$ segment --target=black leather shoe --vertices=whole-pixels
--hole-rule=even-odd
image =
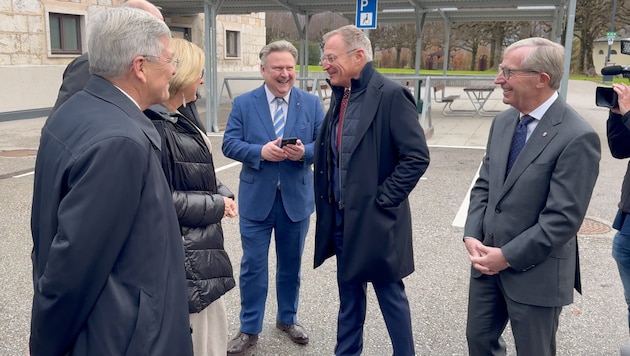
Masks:
[[[283,324],[279,321],[276,322],[276,327],[287,334],[294,343],[305,345],[309,343],[309,338],[307,333],[304,327],[298,323],[290,325]]]
[[[256,344],[258,339],[258,334],[250,334],[239,332],[236,336],[229,341],[227,349],[227,354],[237,356],[243,355],[248,348]]]

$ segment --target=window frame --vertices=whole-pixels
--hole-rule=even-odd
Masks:
[[[62,5],[54,4],[45,7],[45,17],[46,47],[47,55],[48,57],[57,58],[74,58],[87,51],[87,40],[86,23],[87,11],[84,10]],[[56,15],[77,16],[78,23],[77,24],[77,44],[79,48],[78,50],[53,50],[51,38],[52,34],[50,29],[51,17]]]
[[[229,29],[225,29],[224,55],[224,59],[241,59],[241,31]],[[234,51],[229,51],[231,42],[230,37],[231,34],[234,34],[235,40],[234,47]]]

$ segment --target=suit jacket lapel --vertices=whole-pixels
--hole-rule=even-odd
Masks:
[[[262,126],[268,134],[271,140],[275,140],[276,136],[270,111],[265,90],[264,85],[254,92],[255,109],[258,114]]]
[[[508,190],[526,169],[540,154],[550,143],[557,134],[558,130],[557,125],[561,123],[562,119],[564,107],[560,98],[558,98],[541,119],[525,145],[518,158],[505,180],[504,187],[504,192]]]
[[[496,121],[494,129],[497,133],[492,133],[494,138],[498,139],[497,144],[492,146],[494,148],[499,152],[492,153],[492,157],[496,157],[496,164],[500,164],[500,169],[494,171],[498,174],[497,181],[502,181],[506,180],[507,162],[512,139],[515,130],[518,123],[518,111],[514,109],[509,109],[505,118]]]
[[[293,134],[293,128],[301,114],[302,102],[302,96],[300,92],[294,88],[291,91],[288,108],[288,113],[285,114],[286,121],[284,131],[284,137],[293,137],[297,135]]]

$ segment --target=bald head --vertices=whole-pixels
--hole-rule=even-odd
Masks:
[[[120,7],[127,7],[140,9],[145,11],[151,14],[160,20],[165,21],[160,11],[156,6],[149,2],[145,0],[126,0]]]

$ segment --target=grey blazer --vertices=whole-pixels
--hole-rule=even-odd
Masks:
[[[555,307],[570,304],[573,300],[573,287],[581,293],[577,240],[576,236],[587,209],[599,170],[600,150],[600,140],[594,129],[559,97],[541,119],[507,177],[505,173],[512,136],[519,117],[518,110],[511,108],[497,115],[492,125],[479,177],[472,190],[467,221],[465,225],[465,235],[479,239],[486,245],[500,247],[511,267],[499,273],[507,297],[521,303],[540,306]],[[473,268],[471,277],[476,278],[482,274]]]

